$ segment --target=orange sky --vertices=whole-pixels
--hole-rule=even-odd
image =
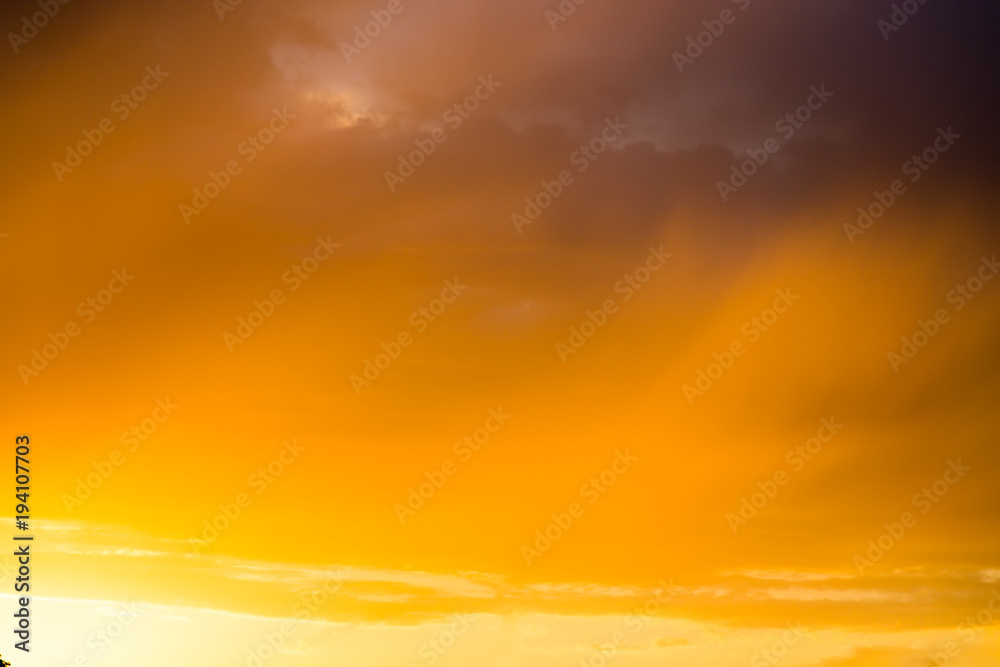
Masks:
[[[0,242],[4,283],[3,432],[32,437],[35,647],[29,656],[0,643],[13,666],[158,665],[399,666],[745,665],[861,667],[989,664],[1000,649],[997,422],[1000,241],[996,229],[995,43],[984,28],[998,11],[987,3],[925,4],[892,31],[892,6],[853,0],[822,8],[790,3],[414,2],[201,2],[68,4],[0,58],[5,89]],[[18,31],[39,6],[23,1],[2,9],[4,31]],[[0,564],[5,604],[14,608],[11,556]],[[133,619],[113,643],[93,637]],[[276,631],[283,640],[269,658],[259,653]]]

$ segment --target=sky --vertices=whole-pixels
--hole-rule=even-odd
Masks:
[[[7,630],[0,651],[16,667],[327,667],[537,667],[616,666],[973,667],[995,665],[1000,649],[1000,458],[996,446],[1000,316],[997,211],[997,6],[984,2],[635,2],[512,0],[95,3],[17,1],[1,8],[4,151],[0,163],[0,267],[4,320],[0,384],[2,437],[30,436],[31,653]],[[9,614],[18,608],[14,551],[0,559],[0,597]],[[2,520],[15,535],[13,501]]]

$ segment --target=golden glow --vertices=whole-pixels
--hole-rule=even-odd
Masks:
[[[99,666],[449,667],[693,666],[922,667],[954,641],[953,667],[986,666],[1000,651],[1000,564],[997,559],[997,330],[1000,290],[991,266],[1000,246],[979,149],[989,144],[959,91],[931,110],[907,101],[905,128],[895,89],[872,111],[860,74],[889,53],[911,54],[947,7],[928,4],[887,42],[872,19],[862,51],[831,70],[801,50],[818,23],[840,26],[845,9],[769,9],[755,3],[681,74],[672,55],[719,7],[586,2],[553,29],[547,14],[558,2],[409,3],[347,62],[341,45],[387,3],[242,3],[221,14],[208,3],[67,5],[3,66],[10,79],[0,249],[6,301],[3,433],[32,435],[34,651],[27,657],[0,643],[13,667],[69,667],[81,655]],[[824,79],[835,96],[724,204],[715,185]],[[963,137],[860,235],[844,230],[900,173],[899,166],[950,121]],[[148,66],[170,73],[122,118],[114,102],[143,81]],[[108,117],[115,127],[77,163],[66,155]],[[580,149],[619,123],[628,127],[590,159]],[[0,592],[12,608],[15,560],[6,558]],[[515,220],[542,194],[553,200],[520,229]],[[911,356],[900,339],[933,330]],[[134,276],[119,290],[113,272]]]

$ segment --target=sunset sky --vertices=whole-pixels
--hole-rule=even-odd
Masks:
[[[72,2],[17,0],[0,9],[4,29],[0,230],[3,324],[0,421],[13,458],[15,435],[31,435],[32,652],[20,652],[6,629],[0,653],[16,667],[578,667],[773,667],[996,667],[1000,648],[1000,347],[1000,270],[997,4],[984,1],[666,2],[475,0]],[[17,561],[0,557],[0,599],[13,614]],[[13,536],[14,498],[3,519]]]

